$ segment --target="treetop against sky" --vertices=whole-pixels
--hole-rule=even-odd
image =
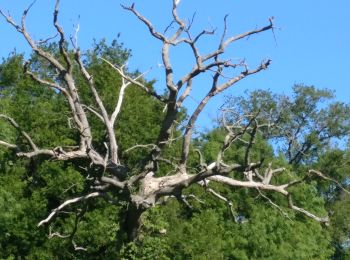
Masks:
[[[289,94],[294,83],[302,83],[335,90],[338,99],[348,103],[350,98],[348,87],[350,82],[347,71],[350,66],[350,34],[348,30],[347,12],[350,8],[350,3],[345,0],[334,2],[323,0],[315,2],[302,0],[283,2],[269,0],[263,2],[255,0],[248,3],[227,0],[209,1],[199,5],[197,1],[189,0],[182,0],[178,8],[180,17],[190,20],[194,17],[192,29],[194,33],[204,29],[216,31],[214,37],[210,36],[198,43],[203,54],[217,47],[223,28],[223,16],[228,13],[228,36],[235,35],[268,23],[268,19],[274,15],[276,28],[273,32],[268,32],[262,37],[253,36],[246,40],[238,42],[229,48],[226,56],[234,60],[245,59],[246,63],[252,68],[265,59],[272,59],[271,67],[266,71],[238,84],[230,93],[242,94],[245,89],[270,89],[275,92]],[[159,50],[161,45],[148,32],[147,28],[131,15],[120,7],[121,3],[128,5],[134,2],[137,7],[156,27],[160,31],[164,31],[171,21],[171,17],[159,14],[160,10],[165,13],[171,9],[170,1],[117,1],[107,0],[102,2],[77,0],[75,1],[62,1],[59,19],[67,35],[74,34],[75,29],[79,23],[78,45],[84,50],[90,47],[94,39],[106,38],[109,42],[119,36],[119,41],[132,50],[133,55],[128,64],[131,69],[137,69],[142,72],[150,70],[146,77],[157,80],[156,87],[160,91],[165,89],[163,70],[159,66],[161,59]],[[27,19],[28,29],[38,41],[56,34],[51,24],[54,1],[37,0]],[[0,26],[0,35],[6,35],[6,40],[1,42],[0,56],[5,57],[16,48],[16,52],[30,52],[27,43],[9,26]],[[189,47],[175,49],[171,56],[176,71],[175,76],[179,76],[194,63],[186,61],[192,58]],[[8,10],[17,22],[24,9],[30,5],[31,1],[20,1],[0,0],[0,7],[4,10]],[[222,98],[212,100],[200,121],[202,126],[210,125],[212,120],[217,118],[217,110],[223,103]],[[190,111],[205,94],[198,88],[186,103]],[[207,78],[203,77],[194,83],[201,85],[206,83]]]

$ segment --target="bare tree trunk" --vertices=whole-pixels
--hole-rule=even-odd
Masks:
[[[127,241],[135,241],[138,237],[141,225],[141,216],[144,211],[143,209],[139,208],[135,205],[131,202],[126,212],[124,223],[122,223],[122,228],[125,233],[126,233],[127,237]]]

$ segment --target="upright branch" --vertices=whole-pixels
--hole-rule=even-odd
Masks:
[[[59,0],[57,0],[55,6],[53,17],[53,20],[54,26],[60,36],[59,45],[60,52],[63,57],[65,61],[68,74],[72,74],[72,63],[70,58],[64,46],[66,43],[65,35],[63,30],[61,26],[58,23],[59,5]]]
[[[272,19],[269,20],[269,25],[226,39],[226,31],[227,15],[224,19],[225,27],[219,45],[217,49],[207,54],[201,55],[196,43],[205,35],[213,35],[215,31],[204,30],[194,37],[191,34],[190,30],[192,22],[187,25],[185,21],[180,18],[177,11],[179,4],[176,0],[173,0],[172,12],[173,18],[173,24],[178,26],[174,33],[167,37],[167,36],[156,30],[152,23],[135,9],[135,3],[130,6],[121,6],[126,10],[132,12],[140,21],[144,23],[149,30],[152,36],[161,41],[163,45],[161,54],[165,72],[166,83],[169,93],[167,101],[167,110],[156,145],[157,148],[152,150],[150,158],[152,163],[153,169],[155,169],[155,162],[160,155],[161,151],[165,146],[169,140],[172,128],[176,121],[177,114],[183,103],[190,94],[193,87],[192,85],[193,79],[202,73],[215,71],[211,88],[190,117],[183,138],[183,143],[181,163],[180,167],[185,173],[193,129],[199,115],[211,99],[249,75],[257,73],[267,68],[270,64],[271,60],[264,61],[260,66],[255,69],[251,70],[246,69],[237,76],[232,77],[228,80],[221,82],[224,78],[222,74],[223,69],[234,69],[242,65],[242,63],[235,64],[227,60],[220,59],[221,54],[223,54],[228,46],[232,43],[248,36],[272,29],[273,27]],[[170,57],[170,47],[175,47],[180,44],[185,44],[189,46],[192,51],[194,57],[195,63],[192,69],[184,75],[175,83],[173,71],[174,69]],[[186,85],[185,91],[179,96],[179,92],[184,85]]]
[[[111,121],[109,117],[108,113],[98,93],[94,82],[93,77],[87,70],[84,65],[81,59],[80,49],[76,49],[75,52],[75,58],[84,77],[88,83],[89,86],[95,100],[98,105],[100,111],[102,116],[103,122],[107,130],[110,147],[110,157],[112,162],[116,164],[119,164],[118,151],[118,146],[116,138],[114,131],[114,122]],[[123,87],[122,89],[121,87],[121,93],[122,91]]]
[[[166,83],[169,93],[167,101],[167,110],[159,136],[150,156],[151,166],[142,173],[131,180],[135,181],[145,178],[144,182],[154,178],[149,172],[157,170],[155,161],[159,159],[163,149],[169,140],[171,127],[175,124],[178,110],[194,88],[193,80],[202,73],[209,72],[214,74],[209,90],[190,116],[183,134],[182,154],[177,173],[172,177],[160,177],[156,182],[163,178],[163,188],[157,191],[153,189],[153,194],[166,194],[170,193],[194,183],[199,183],[204,180],[210,180],[232,186],[245,187],[278,192],[287,197],[291,196],[286,186],[270,184],[273,176],[279,172],[283,172],[284,168],[273,169],[271,163],[264,171],[264,175],[260,175],[258,168],[262,166],[262,162],[252,162],[250,156],[257,133],[271,126],[271,124],[261,123],[257,121],[258,115],[248,115],[248,124],[244,125],[238,122],[239,128],[233,131],[226,127],[229,131],[221,150],[217,157],[217,161],[209,164],[201,162],[202,171],[196,175],[189,174],[187,166],[193,130],[199,116],[211,99],[245,78],[268,68],[272,60],[263,61],[256,69],[249,69],[245,62],[233,63],[229,60],[224,59],[220,57],[232,43],[259,33],[274,29],[273,18],[269,19],[269,25],[227,38],[227,15],[224,19],[224,29],[217,49],[203,55],[197,46],[198,41],[205,35],[212,35],[215,31],[202,30],[197,36],[192,36],[190,30],[192,23],[188,24],[180,18],[177,11],[179,1],[173,1],[172,11],[173,17],[172,25],[177,25],[172,35],[168,36],[156,30],[152,23],[135,9],[135,3],[129,7],[123,6],[125,10],[132,12],[149,30],[151,35],[163,43],[162,54]],[[192,51],[194,62],[193,68],[182,76],[175,82],[173,73],[174,69],[169,55],[171,47],[175,47],[180,44],[187,44]],[[225,164],[222,156],[232,143],[237,141],[243,142],[246,146],[244,165],[236,164]],[[248,181],[236,180],[230,177],[222,176],[237,170],[243,172]],[[223,71],[238,69],[237,68],[244,67],[236,76],[228,77],[224,75]],[[326,218],[318,218],[304,210],[296,210],[322,223]],[[242,138],[247,132],[250,137],[247,141]],[[172,183],[172,188],[165,185],[168,181]],[[185,90],[180,94],[180,90],[185,85]],[[243,121],[247,119],[245,114],[241,119]],[[297,209],[293,203],[292,209]]]
[[[59,45],[60,54],[64,59],[65,64],[62,64],[60,60],[47,50],[41,48],[31,36],[27,30],[26,25],[26,18],[34,2],[24,11],[21,20],[21,25],[16,24],[16,23],[10,15],[6,15],[2,10],[0,13],[6,20],[12,26],[22,35],[36,54],[48,62],[54,69],[58,71],[61,83],[54,79],[50,80],[40,78],[36,73],[30,71],[30,64],[28,63],[24,66],[25,72],[28,75],[35,81],[41,85],[46,86],[62,93],[67,99],[73,120],[80,134],[80,140],[79,149],[72,151],[64,151],[63,147],[58,147],[50,149],[43,149],[37,148],[32,151],[19,153],[19,155],[29,157],[37,156],[43,154],[50,155],[56,159],[63,160],[78,158],[90,158],[95,164],[103,165],[103,158],[92,148],[92,138],[90,126],[85,112],[79,96],[79,92],[75,84],[72,68],[72,62],[68,53],[63,29],[58,25],[59,4],[59,0],[57,0],[55,6],[53,17],[53,24],[60,36]]]

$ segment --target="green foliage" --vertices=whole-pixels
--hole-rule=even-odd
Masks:
[[[337,243],[338,247],[344,249],[344,243],[345,243],[349,240],[350,234],[350,205],[349,207],[350,198],[349,194],[347,194],[343,193],[340,197],[340,199],[332,205],[333,212],[332,221],[333,237],[335,242]],[[345,247],[346,250],[349,247]]]
[[[230,214],[227,206],[223,203],[214,199],[207,198],[206,202],[191,210],[183,207],[174,200],[167,201],[167,205],[154,208],[144,216],[145,220],[142,235],[138,242],[129,244],[122,252],[122,256],[126,259],[174,259],[329,259],[332,255],[331,238],[327,229],[322,228],[319,224],[311,220],[294,216],[293,212],[285,208],[283,209],[288,214],[288,218],[275,208],[270,206],[267,202],[260,199],[251,200],[247,194],[242,194],[239,198],[242,204],[246,205],[239,214],[245,214],[247,218],[243,223],[237,223]]]
[[[238,122],[242,116],[255,114],[260,124],[266,124],[270,123],[270,127],[266,127],[262,129],[263,135],[266,139],[276,144],[277,152],[282,152],[286,157],[290,163],[297,165],[301,163],[309,163],[315,161],[325,150],[331,142],[342,140],[348,138],[350,127],[350,105],[343,103],[334,101],[334,96],[332,92],[326,89],[317,89],[313,86],[295,85],[293,88],[294,93],[292,97],[274,94],[269,91],[257,90],[250,93],[245,97],[228,97],[226,102],[225,109],[227,109],[226,117],[229,122]],[[247,124],[247,120],[243,120],[243,124]]]
[[[138,144],[147,144],[154,143],[160,129],[161,121],[164,115],[154,112],[162,109],[160,102],[153,98],[151,98],[143,90],[131,84],[126,90],[122,108],[115,128],[120,152],[124,151]],[[123,45],[114,40],[109,46],[104,39],[98,42],[95,42],[92,49],[88,51],[84,62],[91,75],[93,75],[96,88],[109,114],[111,115],[117,103],[121,85],[122,85],[122,80],[119,74],[108,64],[98,57],[103,57],[117,66],[124,65],[130,55],[130,50],[123,49]],[[92,129],[95,141],[94,145],[96,149],[105,149],[103,143],[106,138],[106,133],[103,125],[95,115],[90,114],[89,119],[94,127]],[[82,99],[85,105],[97,108],[96,100],[92,97],[87,83],[81,75],[75,79],[79,87]],[[132,166],[144,158],[147,151],[139,149],[133,152],[131,157],[128,153],[119,155],[123,158],[123,163]],[[151,90],[153,82],[146,82],[144,79],[144,84]],[[135,75],[140,74],[135,71]]]
[[[128,206],[119,202],[112,204],[107,200],[96,199],[77,205],[72,205],[46,228],[37,228],[38,221],[44,218],[63,201],[86,191],[92,185],[88,176],[93,171],[85,161],[61,162],[46,161],[42,158],[28,160],[16,158],[14,152],[0,148],[0,258],[9,259],[21,258],[32,259],[278,259],[329,259],[334,252],[333,241],[338,245],[337,254],[343,257],[346,253],[342,245],[350,236],[348,224],[349,198],[338,189],[326,183],[317,183],[311,180],[291,190],[296,204],[322,216],[331,208],[334,212],[330,229],[288,209],[285,199],[280,195],[266,193],[265,195],[281,207],[276,208],[256,190],[226,187],[210,183],[211,187],[232,202],[232,207],[213,196],[200,186],[189,187],[184,191],[185,195],[194,194],[197,199],[187,197],[191,208],[171,197],[164,200],[164,205],[157,206],[144,213],[140,236],[136,242],[124,244],[119,225]],[[349,153],[340,149],[333,149],[329,144],[331,138],[344,138],[349,131],[349,106],[339,103],[325,104],[320,102],[333,98],[328,90],[318,90],[313,87],[295,86],[295,97],[289,98],[262,91],[252,92],[250,96],[229,100],[227,104],[237,113],[228,114],[228,120],[234,121],[239,114],[259,111],[262,124],[272,117],[281,123],[279,130],[258,132],[252,147],[251,159],[255,161],[263,161],[263,168],[270,162],[276,167],[286,167],[286,174],[274,177],[272,183],[279,184],[302,175],[307,166],[316,166],[329,176],[343,183],[348,181],[348,163]],[[60,93],[39,85],[22,73],[23,56],[15,53],[0,64],[0,112],[12,116],[40,147],[52,148],[58,145],[69,147],[76,144],[78,134],[70,122],[70,114],[65,100]],[[163,115],[156,112],[163,109],[162,104],[131,84],[127,89],[123,107],[117,123],[116,130],[122,160],[133,173],[147,154],[147,150],[137,149],[127,152],[121,152],[137,144],[152,144],[157,137]],[[105,103],[108,112],[112,111],[117,101],[121,80],[120,76],[107,64],[98,57],[103,57],[119,66],[125,63],[131,53],[115,40],[109,45],[103,40],[94,44],[91,50],[86,52],[84,63],[94,78],[97,89]],[[190,171],[196,173],[199,160],[194,148],[200,149],[207,163],[215,160],[225,138],[225,130],[219,127],[201,136],[192,147],[189,165],[193,167]],[[28,150],[28,142],[8,123],[0,120],[0,138]],[[224,155],[225,163],[245,163],[245,149],[243,143],[249,140],[249,135],[244,134],[241,142],[233,143]],[[103,143],[106,139],[106,133],[99,119],[94,114],[88,114],[95,140],[94,148],[105,153]],[[75,81],[81,91],[81,98],[86,106],[97,107],[83,76],[77,73]],[[276,149],[285,142],[283,135],[287,129],[292,131],[298,128],[302,129],[289,156],[284,149]],[[32,54],[30,69],[44,77],[54,72],[47,62]],[[165,151],[166,157],[176,159],[180,156],[181,141],[174,141]],[[304,143],[310,146],[305,152],[307,159],[290,161]],[[159,175],[168,174],[174,167],[168,163],[161,161]],[[55,43],[44,47],[61,59]],[[55,236],[47,238],[51,231],[70,236],[64,239]],[[177,138],[183,129],[173,128],[173,138]],[[183,110],[179,116],[179,122],[187,116]],[[238,179],[244,178],[234,171],[233,176]],[[142,81],[151,89],[153,82]],[[106,194],[117,199],[121,194]],[[75,250],[74,244],[87,250]]]
[[[217,155],[221,148],[224,142],[225,135],[227,134],[225,130],[221,128],[217,128],[201,137],[203,140],[203,144],[201,144],[203,151],[203,155],[207,162],[211,162],[216,160]],[[273,158],[273,148],[265,141],[261,135],[257,134],[252,151],[252,155],[251,156],[253,161],[260,161],[264,160],[269,161]],[[244,164],[245,146],[240,142],[235,142],[231,144],[230,149],[227,150],[224,155],[224,161],[230,163],[235,163]],[[245,135],[241,138],[247,142],[249,136]]]
[[[46,240],[44,231],[36,228],[36,220],[46,213],[45,197],[38,192],[34,192],[29,195],[27,191],[28,185],[25,179],[25,168],[19,163],[2,167],[2,172],[0,178],[0,184],[1,188],[0,195],[0,205],[2,209],[0,216],[0,231],[2,235],[0,237],[0,257],[6,257],[12,255],[16,256],[25,255],[34,247]]]
[[[75,144],[76,134],[69,126],[69,118],[70,114],[65,101],[61,94],[57,93],[46,87],[40,86],[32,81],[27,77],[23,75],[22,70],[23,57],[20,55],[11,57],[4,61],[0,69],[0,86],[3,86],[1,93],[1,113],[5,114],[14,118],[24,131],[28,133],[36,144],[41,147],[54,147],[58,145],[67,146]],[[9,141],[8,136],[16,136],[21,139],[16,132],[9,134],[1,131],[0,135],[2,135]],[[16,140],[15,144],[26,146],[22,140]],[[13,77],[6,76],[12,73]],[[8,126],[8,129],[13,128]]]
[[[45,161],[45,157],[31,160],[17,160],[15,154],[0,147],[0,203],[3,209],[0,213],[0,232],[5,235],[0,237],[0,258],[15,257],[25,257],[29,259],[50,259],[55,258],[66,259],[77,258],[104,259],[116,255],[119,227],[120,206],[113,206],[101,200],[93,200],[91,203],[67,207],[67,212],[52,222],[51,226],[46,228],[37,228],[38,221],[44,218],[63,201],[84,192],[91,184],[84,169],[87,165],[84,161],[64,162]],[[15,53],[0,64],[0,112],[13,117],[23,130],[27,132],[39,147],[51,149],[59,145],[68,147],[77,144],[77,133],[70,121],[71,116],[63,95],[44,86],[39,85],[23,74],[23,56]],[[159,103],[134,86],[129,86],[126,95],[116,130],[120,146],[125,149],[139,143],[153,143],[157,135],[162,115],[155,113],[159,108]],[[92,50],[87,52],[85,63],[91,73],[95,76],[96,86],[109,111],[116,105],[121,79],[113,69],[97,57],[102,56],[119,65],[124,63],[131,53],[115,41],[109,46],[104,40],[95,43]],[[0,120],[0,136],[2,140],[18,145],[25,151],[30,149],[26,140],[8,122]],[[43,77],[53,72],[47,62],[33,54],[31,58],[31,69]],[[88,91],[88,86],[80,74],[75,80],[82,92],[82,97],[87,105],[96,106]],[[96,149],[105,149],[99,145],[105,141],[105,134],[98,119],[91,116],[95,136],[100,143],[96,145]],[[74,237],[63,239],[55,236],[48,240],[47,235],[52,228],[51,233],[70,234],[74,231],[77,218],[79,218],[79,227],[74,233]],[[140,152],[132,156],[124,155],[124,160],[134,162],[140,159],[146,153]],[[55,44],[43,46],[60,58]],[[87,252],[74,250],[72,239],[76,245],[87,248]],[[143,82],[151,88],[152,82]]]

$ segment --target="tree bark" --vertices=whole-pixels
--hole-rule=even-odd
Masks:
[[[135,241],[138,237],[141,225],[141,216],[144,211],[144,210],[132,203],[130,203],[126,213],[125,220],[123,224],[123,229],[125,232],[127,236],[127,240],[130,241]]]

